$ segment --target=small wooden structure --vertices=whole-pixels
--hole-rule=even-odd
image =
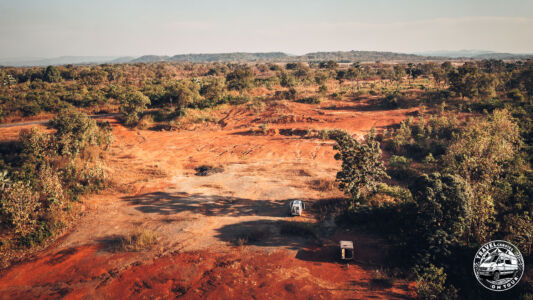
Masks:
[[[340,241],[341,257],[342,260],[352,260],[354,256],[354,246],[352,241]]]

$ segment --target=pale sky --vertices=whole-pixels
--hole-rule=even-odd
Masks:
[[[54,57],[66,55],[83,56],[138,56],[147,54],[170,55],[189,53],[246,52],[261,52],[280,51],[292,54],[302,54],[314,51],[353,50],[370,50],[404,52],[473,49],[518,53],[533,53],[533,0],[367,0],[282,0],[227,0],[173,0],[86,0],[0,0],[0,58],[15,57]]]

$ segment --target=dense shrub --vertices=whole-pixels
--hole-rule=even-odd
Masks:
[[[332,138],[337,142],[333,149],[340,151],[335,156],[335,160],[342,160],[342,169],[338,172],[336,176],[340,189],[350,196],[353,204],[356,205],[366,200],[364,199],[375,191],[379,182],[383,179],[388,177],[385,171],[385,168],[381,159],[381,150],[373,129],[367,136],[364,142],[360,143],[347,133],[337,135]]]
[[[75,155],[86,149],[88,147],[94,145],[107,147],[112,141],[109,130],[98,127],[96,122],[85,114],[73,109],[68,109],[60,112],[55,118],[50,121],[50,125],[57,131],[54,135],[58,150],[63,155]]]
[[[428,300],[439,299],[445,300],[458,299],[457,290],[452,286],[445,286],[447,276],[442,267],[441,268],[431,265],[422,270],[418,276],[417,282],[417,286],[416,290],[418,299]]]
[[[38,195],[26,184],[20,182],[16,182],[3,188],[0,195],[1,196],[0,211],[2,219],[2,223],[6,224],[14,229],[16,234],[26,234],[32,231],[36,223],[37,208],[39,208],[40,204]]]
[[[120,112],[124,114],[124,123],[129,126],[133,126],[136,125],[140,118],[140,115],[146,108],[150,103],[150,99],[140,92],[136,91],[137,92],[131,92],[123,96],[121,100]]]
[[[1,166],[10,172],[2,171],[0,190],[0,216],[2,225],[2,233],[12,239],[17,240],[19,245],[30,247],[37,244],[54,235],[65,223],[65,216],[70,206],[69,201],[76,201],[81,194],[96,191],[105,187],[106,177],[98,155],[112,143],[111,127],[105,123],[98,124],[83,113],[71,110],[64,110],[49,123],[55,131],[48,133],[35,127],[28,131],[21,131],[18,142],[12,142],[11,153],[0,147]]]

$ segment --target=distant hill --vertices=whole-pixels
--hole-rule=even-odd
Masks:
[[[533,54],[521,54],[501,53],[486,53],[488,54],[483,54],[477,55],[471,58],[478,59],[489,59],[508,60],[520,60],[533,59]]]
[[[437,51],[419,52],[414,54],[420,55],[431,56],[444,57],[458,59],[490,59],[513,60],[518,60],[529,59],[533,58],[533,54],[521,54],[503,53],[490,51],[480,50],[460,50],[456,51]]]
[[[349,51],[315,52],[302,55],[291,55],[281,52],[250,53],[246,52],[202,54],[181,54],[172,56],[150,55],[145,55],[140,57],[92,56],[65,56],[54,58],[22,58],[0,59],[0,66],[40,66],[73,64],[136,63],[179,62],[191,62],[195,63],[208,62],[287,62],[295,61],[314,62],[329,60],[348,63],[357,62],[393,61],[404,62],[408,61],[413,62],[417,62],[431,60],[482,59],[520,60],[529,59],[533,59],[533,54],[522,54],[500,53],[477,50],[462,50],[458,51],[438,51],[424,52],[413,54],[391,52],[369,51]]]
[[[334,60],[340,62],[357,62],[355,61],[365,62],[381,60],[382,61],[418,61],[432,59],[436,57],[428,57],[411,54],[407,54],[388,52],[366,51],[338,51],[336,52],[315,52],[299,56],[295,55],[291,55],[281,52],[253,53],[240,52],[230,53],[200,54],[183,54],[170,57],[166,56],[145,56],[132,60],[131,63],[143,62],[148,63],[160,61],[189,62],[273,62],[306,61],[317,62],[315,61]]]
[[[145,55],[128,61],[128,63],[150,63],[167,61],[169,60],[169,56],[165,56],[149,55]]]
[[[391,52],[367,51],[337,51],[335,52],[316,52],[303,55],[297,58],[303,61],[315,61],[334,60],[340,62],[357,62],[355,61],[363,62],[386,61],[418,61],[422,60],[437,59],[434,57],[430,57],[412,54],[408,54]]]
[[[9,66],[42,66],[55,65],[78,64],[98,64],[110,62],[114,60],[121,59],[121,57],[113,56],[60,56],[62,57],[50,58],[28,59],[20,58],[4,59],[0,59],[0,65]],[[127,59],[131,60],[132,58]]]
[[[188,54],[176,55],[170,58],[171,61],[177,61],[200,62],[223,62],[230,61],[228,62],[236,61],[241,62],[266,61],[283,60],[289,58],[290,56],[284,53],[280,52],[254,53],[237,52],[233,53],[204,54]]]

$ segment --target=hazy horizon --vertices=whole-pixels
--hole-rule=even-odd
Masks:
[[[112,57],[152,55],[170,55],[198,53],[257,52],[281,52],[297,55],[320,51],[385,51],[405,53],[416,53],[438,51],[453,51],[469,49],[520,54],[533,52],[533,39],[528,38],[533,31],[533,1],[511,0],[504,3],[495,0],[485,1],[476,0],[467,2],[456,0],[429,3],[423,0],[335,1],[272,1],[266,2],[233,0],[221,2],[212,0],[191,2],[158,0],[147,2],[139,0],[129,1],[92,1],[86,4],[79,1],[55,0],[48,1],[23,0],[11,3],[0,3],[0,59],[26,58],[35,59],[69,56],[103,56]]]

